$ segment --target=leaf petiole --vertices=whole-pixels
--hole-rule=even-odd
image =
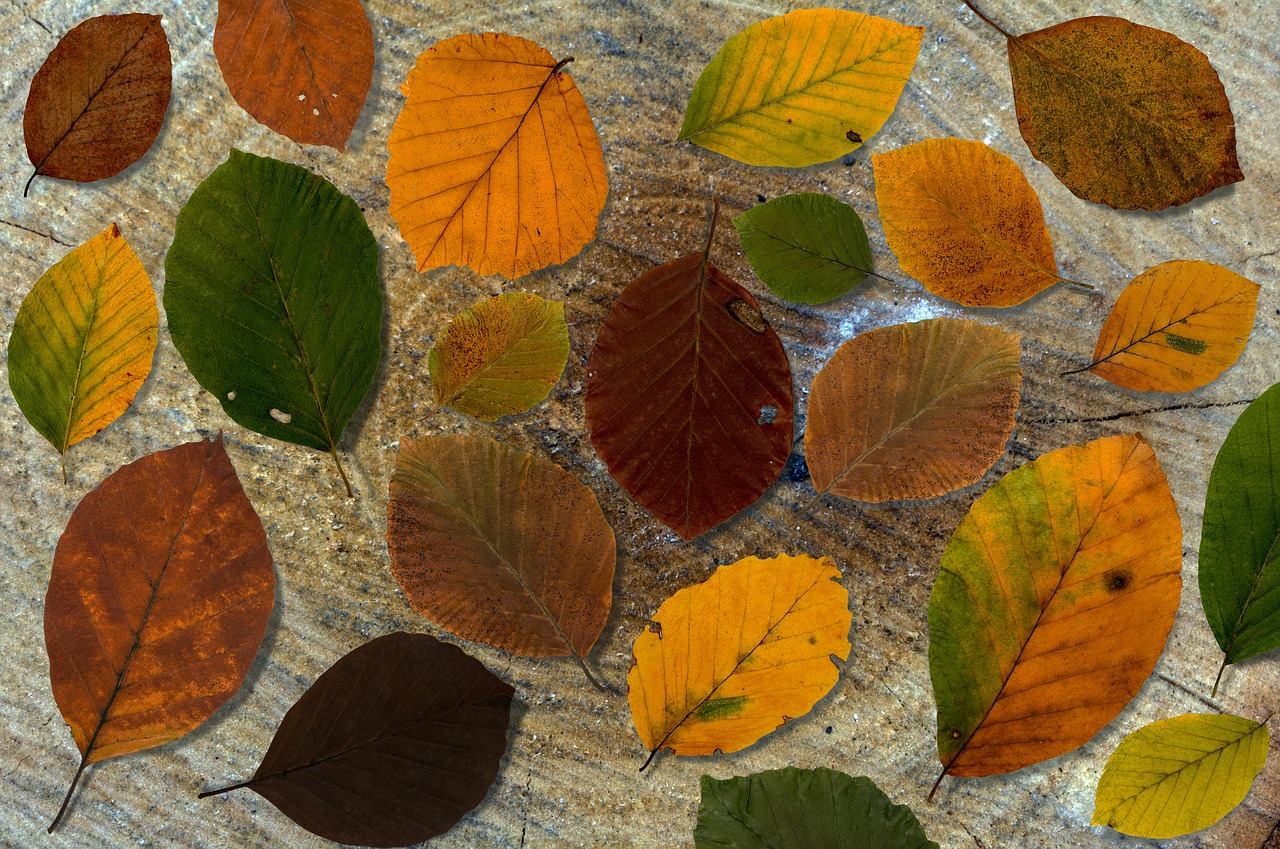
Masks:
[[[969,0],[962,0],[963,3],[983,21],[1008,39],[1013,40],[1015,37],[1001,27],[979,9],[974,3]]]

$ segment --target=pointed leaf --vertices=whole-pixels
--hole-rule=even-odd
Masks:
[[[1270,739],[1267,726],[1235,715],[1187,714],[1149,724],[1126,736],[1108,760],[1098,784],[1092,824],[1109,826],[1125,834],[1160,839],[1181,836],[1213,825],[1245,799],[1256,776],[1266,763]]]
[[[1253,328],[1259,285],[1220,266],[1208,262],[1170,261],[1156,266],[1139,275],[1125,288],[1103,326],[1088,370],[1117,385],[1139,391],[1185,392],[1208,384],[1237,361]]]
[[[980,142],[950,138],[928,140],[872,157],[876,183],[876,195],[887,241],[903,270],[920,281],[928,291],[968,306],[1005,307],[1021,303],[1059,280],[1053,249],[1038,197],[1014,161]]]
[[[164,304],[173,340],[196,379],[217,398],[230,418],[260,434],[333,453],[346,425],[370,386],[381,356],[382,295],[378,280],[376,243],[356,203],[326,180],[297,166],[232,149],[229,159],[200,184],[178,216],[173,243],[166,257]]]
[[[444,833],[485,798],[505,752],[513,689],[460,649],[427,635],[396,632],[378,638],[351,651],[320,676],[285,716],[253,779],[229,789],[246,787],[262,795],[300,826],[322,837],[339,843],[381,847],[409,846]]]
[[[572,258],[593,239],[609,188],[602,152],[584,99],[567,73],[560,70],[570,59],[557,62],[549,52],[531,41],[499,33],[463,34],[440,42],[420,55],[402,90],[407,99],[391,131],[386,181],[391,192],[390,211],[417,260],[419,272],[447,265],[467,265],[480,274],[501,274],[513,278]]]
[[[63,455],[70,446],[99,432],[126,410],[150,371],[156,345],[159,319],[155,294],[142,265],[114,223],[99,235],[77,248],[44,273],[24,299],[16,317],[8,349],[9,378],[14,397],[27,419]]]
[[[706,775],[701,778],[701,801],[694,835],[695,849],[868,849],[940,849],[937,843],[928,839],[910,808],[895,804],[866,776],[855,777],[825,768],[803,770],[789,767],[722,780]]]
[[[847,593],[830,558],[804,555],[780,555],[766,561],[752,556],[720,568],[703,583],[680,590],[659,607],[650,626],[635,640],[633,665],[628,676],[630,710],[638,733],[647,750],[655,753],[665,747],[680,755],[700,755],[744,749],[789,720],[803,715],[836,684],[840,670],[831,658],[847,659],[851,647],[847,636],[852,622]]]
[[[569,351],[568,327],[564,317],[564,304],[526,293],[508,293],[479,302],[454,318],[430,353],[428,363],[436,401],[489,422],[502,416],[525,412],[548,396],[567,364]]]
[[[1122,434],[1050,452],[1010,473],[976,501],[946,547],[929,606],[930,668],[937,703],[939,755],[947,775],[976,776],[1012,771],[1079,747],[1116,716],[1142,686],[1163,649],[1179,604],[1182,530],[1173,499],[1153,451],[1140,434]]]
[[[855,149],[877,132],[891,115],[918,56],[923,29],[855,12],[827,9],[802,9],[756,23],[729,39],[703,71],[692,92],[678,137],[750,165],[800,167],[831,161]]]
[[[27,152],[36,174],[88,183],[112,176],[138,160],[152,146],[163,124],[171,89],[171,55],[159,14],[100,15],[81,22],[62,38],[33,77],[24,113],[24,135]]]
[[[1019,336],[972,321],[942,318],[873,330],[843,344],[814,380],[805,435],[806,460],[816,489],[868,502],[935,497],[978,481],[1003,453],[1014,424],[1021,382]]]
[[[873,270],[873,259],[862,221],[852,207],[824,194],[804,193],[777,198],[747,211],[733,220],[741,239],[743,250],[754,271],[773,293],[790,301],[820,304],[841,296],[863,281]]]

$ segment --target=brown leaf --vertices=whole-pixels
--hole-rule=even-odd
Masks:
[[[36,175],[86,182],[108,178],[135,162],[151,147],[163,124],[171,89],[171,57],[160,15],[128,14],[93,17],[80,23],[60,40],[33,78],[24,113],[24,135],[28,156],[35,169],[27,189]]]
[[[342,151],[362,111],[371,82],[375,56],[372,30],[360,0],[219,0],[213,48],[225,81],[236,102],[260,123],[300,143],[326,145]]]
[[[201,794],[201,798],[244,787],[259,793],[300,826],[322,837],[342,843],[382,847],[408,846],[444,833],[485,798],[505,751],[513,689],[460,649],[425,635],[398,632],[382,636],[351,651],[323,673],[285,716],[261,764],[250,781]]]
[[[45,604],[45,636],[53,694],[83,757],[51,832],[61,817],[83,771],[90,763],[160,745],[192,731],[239,689],[263,639],[274,600],[274,572],[262,524],[243,491],[220,437],[150,454],[116,471],[80,501],[58,543]]]

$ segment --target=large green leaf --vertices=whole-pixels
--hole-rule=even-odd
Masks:
[[[826,768],[805,770],[789,767],[721,781],[705,775],[701,780],[702,797],[694,837],[696,849],[894,849],[939,849],[938,844],[928,839],[911,809],[894,803],[867,777],[854,777]]]
[[[1244,800],[1268,756],[1269,734],[1266,725],[1233,715],[1188,714],[1148,724],[1127,736],[1109,758],[1098,784],[1092,825],[1106,825],[1129,835],[1159,839],[1180,836],[1213,825]]]
[[[332,453],[346,484],[336,448],[345,426],[369,388],[380,359],[381,291],[377,275],[377,245],[356,203],[324,179],[294,165],[232,149],[229,159],[200,184],[178,216],[174,240],[166,259],[165,307],[173,340],[196,379],[217,398],[231,419],[263,435]]]
[[[1280,496],[1280,383],[1267,390],[1245,410],[1228,434],[1216,458],[1208,484],[1199,557],[1199,585],[1206,616],[1225,657],[1217,680],[1226,666],[1280,646]]]
[[[852,207],[824,194],[804,193],[777,198],[747,211],[733,220],[747,258],[758,277],[777,295],[790,301],[820,304],[845,294],[873,273],[873,259],[863,223]]]

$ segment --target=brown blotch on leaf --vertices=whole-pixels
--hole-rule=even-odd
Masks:
[[[1123,568],[1114,568],[1103,575],[1103,583],[1107,590],[1113,593],[1118,593],[1127,589],[1131,586],[1133,579],[1133,575],[1130,570]]]
[[[847,140],[855,144],[863,144],[863,138],[855,130],[848,130],[846,133]]]
[[[768,329],[767,323],[759,310],[741,298],[734,298],[726,303],[726,309],[735,320],[755,333],[762,334]]]

